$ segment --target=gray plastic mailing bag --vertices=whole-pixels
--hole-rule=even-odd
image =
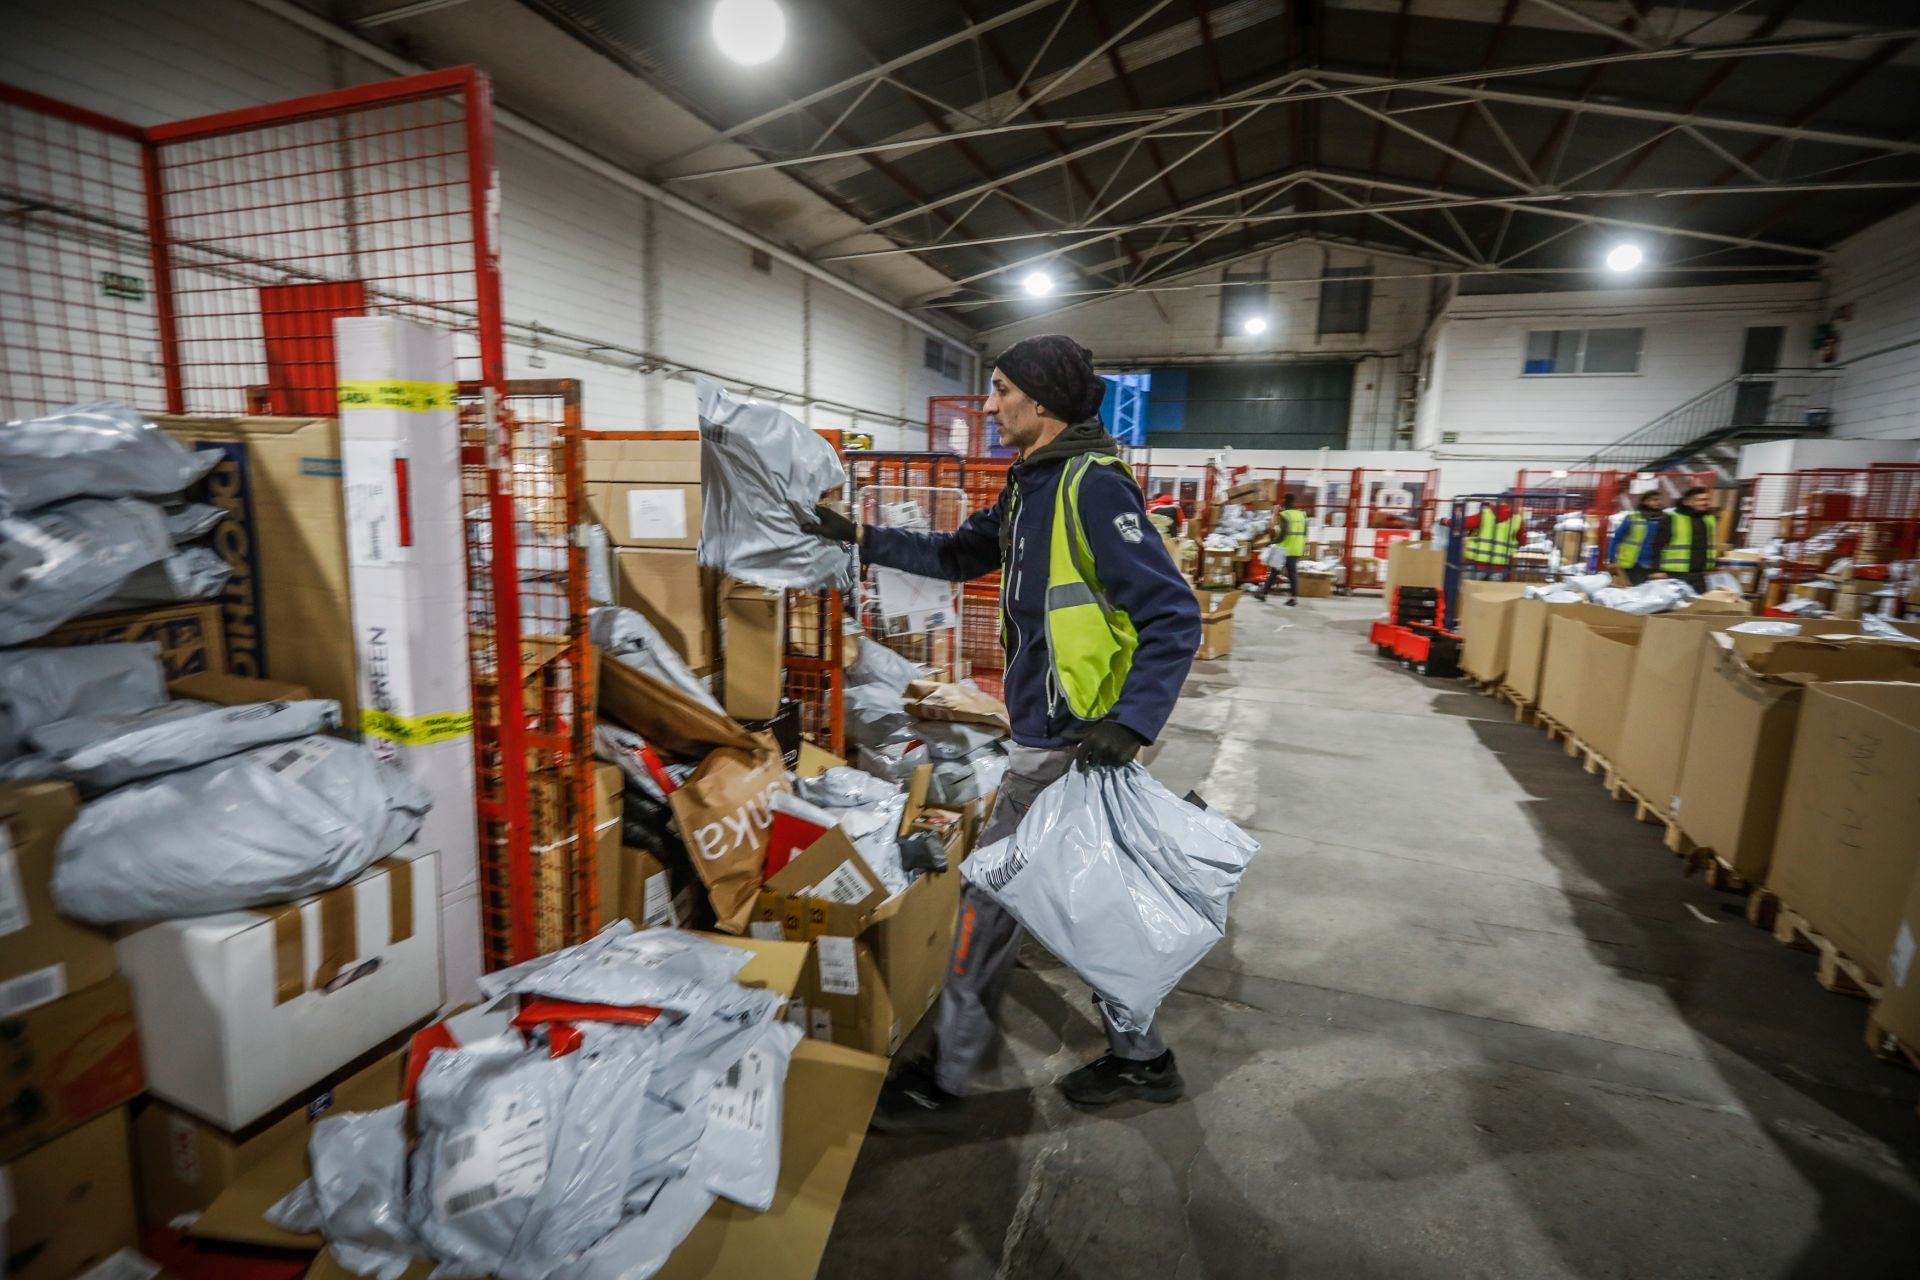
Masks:
[[[823,539],[808,531],[818,502],[845,487],[846,473],[832,446],[781,408],[758,401],[734,399],[716,380],[696,377],[704,500],[698,562],[760,587],[815,591],[851,588],[857,575],[855,548]]]
[[[139,568],[118,586],[102,608],[109,609],[136,609],[186,601],[209,599],[221,591],[231,575],[231,568],[224,558],[206,545],[177,548],[161,559]]]
[[[606,655],[678,689],[716,713],[725,714],[705,682],[695,675],[676,651],[658,632],[643,614],[625,607],[606,606],[589,609],[589,639]]]
[[[310,699],[225,706],[187,701],[171,702],[138,712],[75,718],[44,726],[30,735],[30,741],[51,767],[46,775],[70,781],[89,792],[107,791],[139,779],[186,769],[268,744],[303,738],[340,727],[339,703],[329,700]]]
[[[991,895],[1096,992],[1106,1010],[1124,1030],[1146,1031],[1162,999],[1224,935],[1230,899],[1259,844],[1222,816],[1175,797],[1138,764],[1116,769],[1072,768],[1039,795],[1011,837],[976,851],[961,867],[966,880]]]
[[[104,499],[83,498],[0,520],[0,645],[18,644],[38,637],[108,601],[123,582],[137,570],[171,554],[173,546],[162,511],[154,504],[131,498]]]
[[[163,920],[286,902],[345,884],[414,837],[431,802],[418,782],[357,744],[315,736],[257,748],[186,770],[132,783],[86,804],[61,838],[52,883],[53,900],[62,913],[87,923],[102,924]]]
[[[26,750],[26,737],[39,726],[80,715],[143,710],[166,702],[168,695],[157,643],[115,643],[0,651],[0,761]]]
[[[848,670],[848,684],[853,686],[873,684],[884,685],[903,695],[910,684],[929,675],[929,670],[866,636],[860,636],[855,660]]]
[[[78,496],[108,497],[173,495],[203,478],[222,456],[216,451],[191,451],[175,441],[139,411],[125,404],[104,401],[70,406],[40,418],[9,422],[0,427],[0,517],[32,510]]]
[[[312,1176],[267,1210],[266,1220],[290,1232],[323,1235],[336,1259],[351,1272],[383,1280],[398,1280],[410,1264],[417,1243],[407,1217],[405,1102],[368,1112],[332,1114],[314,1123],[308,1145]]]
[[[563,1000],[632,1006],[643,1005],[689,1013],[702,1009],[717,991],[727,991],[739,971],[752,959],[749,951],[675,930],[637,930],[631,921],[619,918],[586,942],[480,977],[480,990],[491,999],[509,993],[542,995]]]

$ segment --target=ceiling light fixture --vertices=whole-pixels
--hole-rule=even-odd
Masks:
[[[1034,271],[1025,276],[1022,282],[1023,287],[1028,294],[1035,297],[1040,297],[1051,293],[1054,287],[1054,280],[1049,274],[1043,271]]]
[[[719,0],[712,10],[711,30],[714,41],[724,55],[736,63],[749,66],[762,64],[774,58],[783,48],[786,32],[786,18],[780,5],[774,0]]]
[[[1242,323],[1243,332],[1250,335],[1258,335],[1264,333],[1267,328],[1267,320],[1261,315],[1252,315],[1245,318]]]
[[[1606,253],[1605,262],[1610,270],[1619,273],[1629,272],[1640,266],[1645,258],[1639,246],[1629,243],[1623,243],[1615,246]]]

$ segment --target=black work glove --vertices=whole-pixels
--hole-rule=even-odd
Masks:
[[[1117,768],[1133,762],[1141,749],[1149,743],[1133,730],[1114,720],[1103,720],[1094,724],[1080,743],[1076,755],[1076,763],[1089,768]]]
[[[854,521],[825,505],[816,505],[812,522],[803,526],[806,532],[827,540],[850,544],[858,543],[861,529]]]

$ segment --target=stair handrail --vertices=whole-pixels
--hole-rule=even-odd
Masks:
[[[1638,446],[1658,449],[1667,445],[1684,443],[1691,435],[1678,439],[1656,441],[1653,437],[1683,415],[1699,408],[1714,397],[1725,394],[1743,383],[1769,381],[1810,376],[1828,380],[1837,379],[1838,369],[1783,368],[1776,370],[1734,374],[1664,412],[1573,465],[1580,469],[1596,468],[1616,452]]]

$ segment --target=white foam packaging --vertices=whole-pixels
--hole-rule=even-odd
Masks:
[[[411,846],[340,888],[284,906],[165,921],[127,934],[116,943],[116,966],[132,987],[149,1093],[224,1129],[239,1130],[430,1014],[442,1005],[438,861]]]

